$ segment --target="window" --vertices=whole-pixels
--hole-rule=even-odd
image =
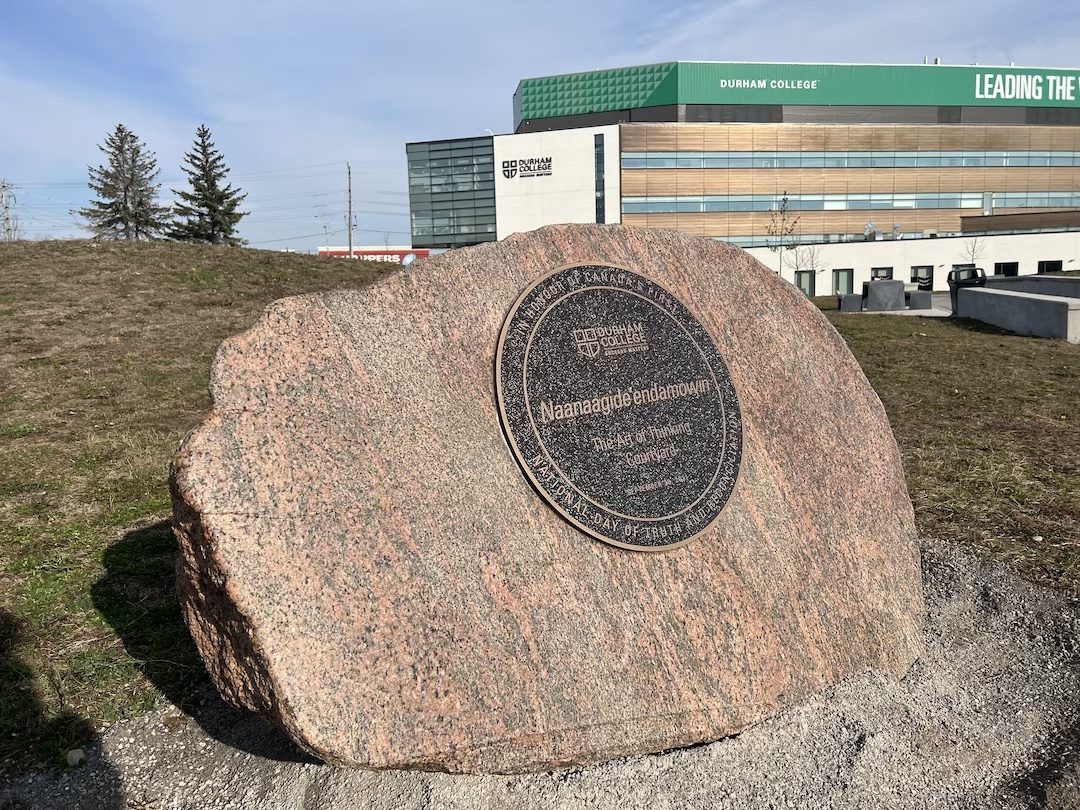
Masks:
[[[997,262],[994,266],[994,274],[1004,276],[1018,276],[1018,262]]]
[[[891,280],[893,277],[893,267],[875,267],[871,269],[871,279],[886,279]]]
[[[1061,272],[1063,268],[1063,264],[1062,260],[1039,260],[1036,273],[1041,274]]]
[[[815,273],[812,271],[796,271],[795,276],[796,285],[807,297],[815,297]]]
[[[853,290],[853,269],[833,269],[833,294],[840,295],[851,294]]]
[[[407,144],[412,242],[415,247],[452,247],[494,240],[494,170],[491,138]]]
[[[818,211],[916,209],[975,209],[1041,207],[1080,207],[1080,192],[1043,192],[967,193],[942,191],[938,192],[913,193],[792,194],[787,196],[789,211]],[[770,211],[782,204],[780,195],[682,195],[661,197],[623,197],[624,213],[726,212]]]
[[[932,266],[911,266],[911,282],[917,284],[920,291],[929,291],[933,289],[934,267]]]
[[[906,152],[807,151],[793,152],[769,151],[712,151],[708,152],[684,151],[622,152],[621,161],[623,169],[674,168],[880,168],[1007,166],[1012,167],[1047,166],[1080,166],[1080,152],[1072,151],[1043,152],[990,150],[952,151],[921,150]]]
[[[605,224],[605,198],[604,151],[604,137],[602,133],[594,134],[594,164],[595,186],[595,223]]]

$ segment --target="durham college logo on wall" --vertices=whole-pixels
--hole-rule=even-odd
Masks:
[[[502,172],[507,179],[511,179],[517,176],[526,177],[550,176],[552,172],[552,157],[543,157],[541,158],[529,158],[513,160],[503,160],[502,165]]]

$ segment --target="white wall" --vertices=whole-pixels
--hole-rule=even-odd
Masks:
[[[947,274],[954,264],[971,263],[970,254],[966,250],[973,237],[943,237],[932,239],[889,240],[827,244],[817,246],[820,259],[816,276],[816,295],[833,295],[833,269],[850,268],[854,269],[853,292],[860,292],[864,281],[869,281],[872,267],[893,267],[893,278],[910,284],[912,265],[934,265],[934,291],[948,291]],[[1019,262],[1019,275],[1035,274],[1039,260],[1062,260],[1062,270],[1080,270],[1080,231],[1073,232],[980,236],[977,241],[982,254],[973,262],[991,275],[997,262]],[[775,271],[779,263],[778,254],[764,247],[748,248],[749,253]],[[786,251],[782,276],[794,284],[794,270],[791,266],[793,251]]]
[[[513,233],[529,231],[545,225],[567,223],[591,223],[596,221],[594,134],[604,134],[605,182],[605,219],[607,223],[619,223],[621,211],[620,182],[620,146],[618,125],[566,130],[494,136],[494,157],[497,235],[500,240]],[[552,158],[552,174],[548,176],[506,178],[503,172],[503,161],[545,157]]]

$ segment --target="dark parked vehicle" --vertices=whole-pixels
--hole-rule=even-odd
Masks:
[[[951,270],[948,274],[947,281],[950,292],[952,314],[956,316],[958,305],[958,292],[959,288],[976,287],[984,287],[986,283],[986,275],[983,268],[975,267],[965,267]]]

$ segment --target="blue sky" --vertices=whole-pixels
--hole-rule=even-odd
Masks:
[[[409,244],[404,142],[512,130],[512,93],[522,77],[672,60],[823,61],[920,63],[925,55],[951,63],[1080,67],[1080,10],[1050,0],[881,4],[843,0],[826,3],[761,0],[717,2],[650,2],[639,0],[519,2],[283,2],[279,0],[189,0],[184,3],[126,0],[4,0],[0,37],[0,176],[16,184],[16,211],[24,235],[32,239],[83,235],[68,211],[87,202],[86,167],[102,160],[96,146],[119,121],[133,130],[159,158],[164,202],[182,182],[180,163],[200,123],[209,126],[238,186],[249,194],[240,233],[254,246],[311,250],[320,243],[344,244],[345,161],[352,162],[358,244]]]

